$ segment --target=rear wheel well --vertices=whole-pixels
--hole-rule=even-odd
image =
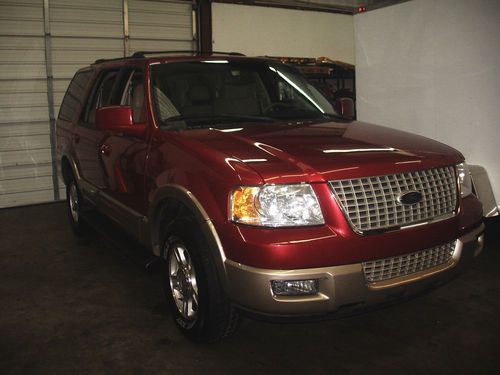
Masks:
[[[69,183],[73,178],[73,171],[70,163],[67,157],[63,157],[61,161],[61,169],[63,180],[66,185],[70,184]]]

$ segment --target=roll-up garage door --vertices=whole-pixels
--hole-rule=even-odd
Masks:
[[[193,26],[192,5],[190,2],[182,1],[175,2],[169,1],[151,1],[129,0],[128,6],[129,18],[130,52],[143,51],[176,50],[192,50],[195,48]]]
[[[91,0],[0,0],[0,208],[51,201],[64,196],[64,186],[59,178],[53,178],[54,163],[52,158],[55,145],[51,140],[51,130],[66,88],[76,70],[101,58],[121,57],[139,50],[193,50],[196,44],[194,39],[192,1]]]
[[[48,111],[44,34],[43,6],[40,0],[6,1],[1,0],[0,5],[0,207],[19,205],[50,200],[54,199],[51,160],[50,127]]]
[[[96,0],[50,0],[50,23],[54,96],[54,113],[57,118],[59,107],[69,83],[74,74],[79,68],[88,65],[101,58],[107,58],[120,57],[124,55],[122,0],[108,0],[104,1]],[[64,197],[64,184],[59,180],[59,196]]]

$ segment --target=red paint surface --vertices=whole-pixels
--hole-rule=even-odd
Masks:
[[[327,184],[329,180],[389,174],[453,165],[462,161],[464,157],[451,147],[424,137],[378,126],[362,123],[323,122],[234,124],[234,128],[245,128],[235,132],[225,132],[215,129],[206,129],[166,132],[157,127],[152,111],[151,96],[147,94],[148,124],[141,124],[141,130],[126,137],[115,135],[123,122],[123,128],[130,128],[130,114],[126,108],[96,112],[100,123],[115,123],[115,128],[103,126],[100,130],[87,130],[63,124],[58,132],[59,154],[84,155],[87,164],[94,169],[99,165],[106,173],[99,172],[94,178],[97,186],[141,214],[147,215],[157,189],[165,185],[180,185],[190,191],[202,205],[215,226],[228,258],[250,266],[278,269],[292,269],[346,264],[411,252],[444,243],[457,238],[482,220],[481,204],[473,195],[460,201],[459,215],[445,221],[405,230],[362,236],[353,233],[332,196]],[[255,185],[267,183],[293,183],[308,182],[312,184],[320,202],[326,224],[318,227],[268,229],[236,225],[228,220],[229,193],[237,185]],[[97,146],[78,151],[69,135],[76,133],[83,139],[89,139]],[[146,92],[149,92],[148,63],[165,59],[128,60],[129,65],[144,66]],[[105,142],[112,147],[109,155],[98,156],[99,145]],[[97,67],[115,66],[119,63],[110,63]],[[83,167],[82,175],[89,173]]]

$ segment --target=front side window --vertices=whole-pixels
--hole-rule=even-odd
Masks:
[[[133,116],[133,123],[142,123],[146,121],[145,100],[144,77],[143,71],[138,70],[134,70],[127,75],[127,81],[121,97],[120,105],[126,106],[130,106],[132,108]]]
[[[164,63],[151,66],[151,86],[156,118],[162,127],[168,129],[200,127],[215,122],[233,121],[250,122],[261,121],[317,119],[336,115],[332,106],[324,96],[297,71],[285,65],[264,61],[249,61],[208,60],[204,61]]]
[[[113,97],[113,89],[118,75],[118,71],[106,71],[101,74],[96,82],[96,84],[87,104],[85,111],[83,115],[82,124],[91,127],[95,126],[95,117],[97,108],[119,104]]]

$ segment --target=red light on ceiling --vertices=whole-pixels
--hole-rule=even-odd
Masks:
[[[365,12],[366,12],[367,8],[365,7],[358,7],[358,13]]]

